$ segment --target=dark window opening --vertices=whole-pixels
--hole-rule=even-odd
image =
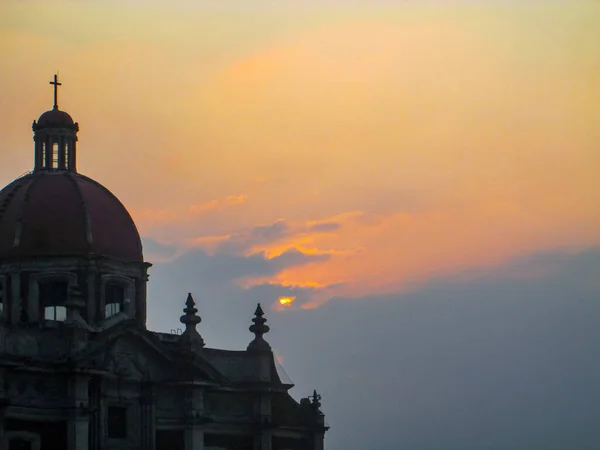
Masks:
[[[299,450],[309,448],[309,443],[306,439],[302,439],[294,438],[273,436],[272,441],[272,450]]]
[[[31,441],[23,438],[17,438],[19,437],[15,438],[12,438],[9,442],[9,450],[31,450],[32,448]]]
[[[115,439],[122,439],[127,438],[127,408],[123,407],[108,407],[108,437]]]
[[[226,449],[247,450],[253,450],[253,438],[249,435],[232,435],[210,434],[206,433],[204,436],[204,447],[221,447]]]
[[[123,310],[125,301],[125,289],[122,285],[114,283],[108,283],[105,288],[105,317],[107,318],[117,314]]]
[[[62,321],[66,320],[66,309],[65,305],[67,298],[67,290],[68,286],[67,282],[59,281],[52,281],[39,284],[39,296],[40,304],[44,312],[44,318],[47,320],[58,321]]]
[[[184,450],[185,446],[184,434],[183,430],[156,430],[156,450]]]
[[[5,430],[10,431],[22,431],[37,434],[40,439],[40,450],[49,450],[66,449],[68,446],[68,433],[66,421],[30,421],[7,418],[5,424]],[[27,446],[23,441],[23,436],[15,435],[8,443],[9,450],[24,450],[36,448],[28,438],[24,439],[26,442],[30,441],[31,447]]]

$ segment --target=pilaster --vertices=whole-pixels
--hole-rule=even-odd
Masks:
[[[0,450],[4,450],[7,448],[7,444],[5,436],[5,414],[7,405],[7,401],[5,393],[5,378],[6,368],[0,368]]]
[[[28,304],[27,311],[30,322],[35,323],[39,321],[39,314],[40,310],[39,305],[39,288],[38,283],[35,276],[31,276],[29,282]]]
[[[156,401],[156,389],[154,385],[149,384],[143,387],[141,400],[142,412],[142,445],[145,450],[155,450],[156,444],[155,440],[156,436],[156,411],[155,407]]]
[[[88,320],[86,321],[90,324],[95,324],[97,320],[97,307],[98,303],[96,300],[96,274],[94,270],[90,270],[87,276],[87,315]]]
[[[0,275],[0,300],[1,306],[0,319],[0,323],[3,323],[9,321],[9,300],[7,297],[7,277],[4,275]]]
[[[271,450],[272,446],[272,432],[271,427],[272,420],[271,395],[267,393],[259,394],[257,407],[258,411],[259,429],[260,430],[257,443],[260,450]]]
[[[21,306],[21,290],[20,273],[13,273],[10,278],[11,284],[11,307],[10,309],[11,313],[10,322],[13,324],[17,324],[20,322]]]
[[[141,278],[137,279],[136,294],[136,299],[135,297],[136,304],[138,323],[144,327],[142,328],[146,328],[147,314],[147,283],[149,278],[148,274],[144,272]]]
[[[69,418],[68,429],[68,450],[89,450],[89,407],[88,392],[90,377],[82,374],[77,374],[72,377],[69,382],[69,395],[72,411]]]
[[[186,450],[204,450],[204,431],[200,424],[195,424],[190,426],[186,429],[185,444]]]
[[[322,433],[315,433],[314,438],[313,449],[316,450],[324,450],[324,434]]]

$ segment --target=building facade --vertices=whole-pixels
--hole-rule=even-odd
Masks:
[[[317,392],[297,403],[288,392],[293,385],[284,377],[264,336],[269,330],[261,306],[257,307],[249,330],[255,335],[245,351],[231,351],[207,348],[197,328],[201,321],[191,293],[183,302],[180,320],[185,329],[180,335],[155,332],[146,329],[146,288],[150,264],[144,261],[140,236],[126,208],[107,188],[77,172],[77,123],[57,105],[58,80],[54,76],[54,106],[33,122],[34,142],[34,170],[15,180],[0,191],[0,450],[107,450],[118,449],[161,450],[323,450],[325,423]]]

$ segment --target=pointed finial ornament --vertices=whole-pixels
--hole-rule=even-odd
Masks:
[[[322,413],[320,409],[321,407],[321,399],[322,399],[321,395],[316,392],[316,390],[313,390],[313,395],[309,397],[310,401],[310,405],[315,413],[318,415],[322,416]]]
[[[321,402],[320,404],[321,396],[319,393],[318,395],[315,389],[311,398],[311,403],[313,407],[317,409],[321,407]]]
[[[196,314],[198,310],[195,306],[195,302],[190,292],[188,294],[183,311],[185,314],[180,317],[180,322],[185,325],[185,329],[181,336],[181,339],[186,342],[191,343],[203,347],[204,345],[204,341],[196,329],[196,326],[201,322],[201,318]]]
[[[259,302],[256,309],[254,315],[256,316],[252,319],[253,325],[249,326],[249,331],[255,334],[255,338],[248,346],[247,350],[260,351],[270,351],[271,349],[270,345],[264,340],[263,335],[267,333],[270,329],[268,325],[265,324],[267,320],[263,317],[264,313]]]

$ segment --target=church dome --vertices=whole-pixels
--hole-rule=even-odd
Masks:
[[[141,239],[132,218],[121,202],[106,188],[97,182],[73,171],[50,171],[44,170],[31,173],[16,180],[0,191],[0,258],[7,257],[83,256],[96,255],[129,262],[143,262]]]
[[[70,126],[74,125],[74,122],[70,115],[64,111],[63,111],[57,108],[44,112],[39,118],[37,122],[38,126]]]

